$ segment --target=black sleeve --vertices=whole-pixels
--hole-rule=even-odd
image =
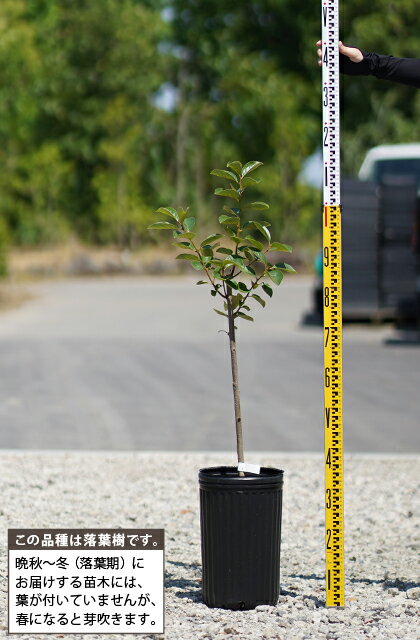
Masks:
[[[349,75],[373,75],[380,79],[385,79],[415,87],[420,89],[420,59],[416,58],[401,58],[362,51],[363,59],[360,63],[351,62],[348,57],[340,54],[340,72]]]

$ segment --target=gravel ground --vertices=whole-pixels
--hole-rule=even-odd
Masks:
[[[0,454],[1,536],[0,576],[0,638],[7,637],[7,557],[6,534],[8,528],[113,527],[166,528],[166,639],[171,640],[205,639],[224,640],[273,638],[296,640],[379,638],[413,640],[420,639],[418,621],[420,590],[418,579],[419,519],[415,512],[420,464],[420,456],[390,456],[352,455],[347,457],[345,468],[346,552],[346,607],[342,609],[325,609],[324,601],[323,461],[320,456],[261,454],[250,456],[248,461],[285,469],[280,599],[276,607],[258,607],[256,611],[234,612],[208,608],[201,602],[201,574],[197,472],[200,467],[234,463],[232,455],[154,453],[76,452],[27,452],[5,451]],[[71,639],[118,638],[118,634],[71,634]],[[44,638],[43,634],[21,634],[20,638]],[[163,637],[135,634],[142,639]],[[45,638],[68,637],[61,634]]]

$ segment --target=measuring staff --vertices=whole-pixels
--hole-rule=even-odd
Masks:
[[[339,0],[322,0],[321,8],[322,30],[321,52],[322,58],[322,102],[323,134],[322,138],[324,167],[323,174],[323,297],[324,319],[324,404],[325,462],[325,534],[326,556],[326,606],[344,606],[344,531],[343,486],[343,434],[342,411],[342,304],[341,237],[340,169],[339,48]]]
[[[317,42],[319,62],[323,67],[322,87],[323,104],[324,198],[323,225],[323,246],[324,280],[323,298],[324,310],[324,350],[325,444],[326,510],[326,558],[327,606],[342,606],[344,602],[343,458],[342,401],[341,277],[341,230],[339,132],[339,71],[351,76],[369,75],[410,86],[420,88],[420,58],[402,58],[363,51],[354,47],[343,45],[339,38],[339,0],[322,0],[322,40]]]

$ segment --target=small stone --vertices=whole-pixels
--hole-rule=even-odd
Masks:
[[[265,611],[271,611],[275,608],[273,606],[269,605],[259,605],[256,607],[256,611],[260,611],[258,612]]]
[[[298,615],[296,618],[297,621],[299,621],[307,623],[309,620],[307,615]]]
[[[315,609],[316,607],[315,603],[312,599],[308,598],[307,598],[303,601],[305,606],[310,609]]]
[[[413,587],[415,588],[411,588],[406,591],[406,597],[409,599],[415,600],[419,600],[420,598],[420,587]]]
[[[335,613],[331,612],[332,613],[328,613],[328,621],[331,623],[341,623],[342,621],[339,616]]]

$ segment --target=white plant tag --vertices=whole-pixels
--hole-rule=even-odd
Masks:
[[[260,473],[260,469],[261,467],[259,465],[242,462],[241,461],[238,465],[238,471],[248,472],[251,473],[259,475]]]

